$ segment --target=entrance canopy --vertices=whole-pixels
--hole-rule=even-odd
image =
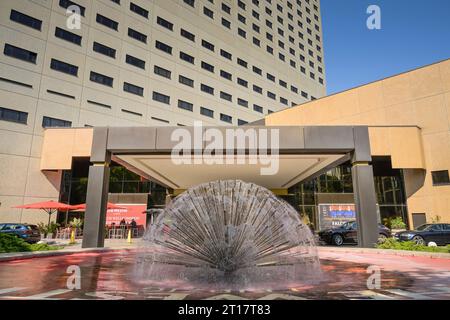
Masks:
[[[172,160],[170,155],[138,155],[119,155],[114,157],[114,160],[131,169],[138,172],[143,173],[151,180],[157,181],[166,187],[174,189],[185,189],[203,183],[215,180],[224,180],[239,179],[244,181],[251,182],[270,189],[286,189],[300,182],[334,164],[339,161],[344,161],[348,159],[347,155],[333,154],[309,155],[294,154],[279,155],[278,162],[278,172],[273,175],[260,175],[261,169],[266,166],[260,163],[252,164],[247,161],[242,164],[237,164],[237,157],[233,156],[231,160],[232,164],[227,164],[195,165],[193,155],[191,158],[191,164],[175,164]],[[220,162],[226,163],[225,156],[222,156]]]
[[[239,179],[257,184],[270,189],[286,189],[297,183],[314,177],[348,160],[354,155],[356,160],[369,162],[371,158],[367,131],[366,127],[246,127],[171,127],[95,128],[91,157],[91,161],[103,160],[105,154],[110,154],[113,160],[133,171],[168,188],[175,189],[186,189],[201,183],[221,179]],[[220,149],[211,150],[213,142],[220,140]],[[263,174],[263,169],[272,166],[274,173]],[[174,155],[183,155],[185,161],[174,161]],[[102,149],[97,147],[107,135],[107,142],[102,144]],[[357,136],[366,142],[358,145]],[[185,149],[173,152],[177,148],[187,147],[187,154]],[[259,158],[267,154],[266,160]],[[196,156],[200,156],[200,161],[196,162]],[[257,159],[251,161],[252,156]]]
[[[92,165],[89,171],[86,214],[83,247],[94,247],[103,246],[103,233],[108,193],[109,165],[112,159],[138,174],[155,181],[169,188],[181,190],[206,182],[222,179],[239,179],[273,189],[286,189],[295,184],[310,179],[327,171],[346,161],[352,161],[353,186],[359,231],[359,244],[363,246],[372,246],[377,240],[377,222],[375,193],[371,160],[368,128],[364,126],[326,126],[302,127],[286,126],[277,127],[255,126],[229,127],[204,127],[197,125],[192,127],[94,127],[91,154]]]

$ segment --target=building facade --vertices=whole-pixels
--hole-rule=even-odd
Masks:
[[[14,205],[50,199],[58,199],[61,182],[61,170],[40,172],[40,161],[44,129],[49,127],[138,126],[192,125],[196,119],[210,125],[240,125],[257,120],[266,115],[325,95],[325,76],[319,0],[295,0],[284,1],[254,0],[163,0],[5,0],[0,2],[0,47],[4,50],[0,56],[0,208],[0,221],[36,222],[42,218],[36,213],[11,209]],[[80,28],[76,26],[75,11],[80,13]]]
[[[450,59],[355,88],[267,116],[264,122],[267,126],[290,125],[324,125],[328,126],[367,125],[369,129],[372,159],[390,162],[382,172],[383,179],[378,180],[379,204],[390,206],[390,211],[404,216],[407,209],[407,219],[410,226],[416,226],[422,222],[450,221],[450,181],[449,177],[450,163]],[[306,194],[320,193],[316,183]],[[342,185],[339,189],[340,194],[352,191]],[[316,204],[312,199],[308,204]],[[376,166],[374,168],[377,179]]]
[[[392,218],[400,217],[412,228],[426,222],[449,222],[450,186],[449,167],[450,151],[450,102],[449,98],[450,60],[440,62],[272,114],[257,122],[238,128],[263,130],[280,129],[280,138],[285,150],[280,155],[279,172],[274,176],[261,176],[256,165],[236,166],[196,166],[180,167],[173,164],[167,155],[173,146],[169,133],[180,127],[136,127],[50,128],[45,130],[39,167],[32,172],[50,181],[58,174],[65,173],[59,197],[73,203],[89,201],[89,182],[91,168],[110,171],[109,188],[109,199],[128,199],[137,195],[144,197],[150,191],[160,195],[159,199],[151,199],[156,204],[162,205],[165,193],[148,182],[155,181],[166,187],[167,192],[175,196],[194,185],[218,179],[241,179],[267,187],[288,201],[316,227],[321,225],[318,216],[331,210],[340,212],[351,211],[350,206],[358,206],[356,199],[372,194],[374,207],[380,221],[389,225]],[[371,191],[355,193],[355,170],[365,168],[372,181]],[[107,130],[115,141],[95,142],[95,136],[104,139],[101,132]],[[114,157],[111,162],[105,154],[99,161],[100,150],[106,146]],[[361,160],[354,156],[354,150],[364,149],[365,158]],[[366,136],[362,140],[354,133],[364,130]],[[106,188],[102,182],[102,202],[105,198]],[[116,165],[124,166],[135,174],[128,173]],[[98,195],[98,183],[90,189]],[[181,129],[193,131],[193,126]],[[220,131],[226,127],[212,127]]]

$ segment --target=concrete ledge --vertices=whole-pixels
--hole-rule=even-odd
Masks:
[[[51,251],[31,252],[7,253],[0,254],[0,262],[45,257],[49,257],[82,253],[108,252],[115,251],[131,251],[138,250],[140,246],[133,245],[127,245],[110,247],[85,249],[78,247]],[[436,259],[450,259],[450,253],[439,253],[415,251],[364,248],[354,247],[342,247],[318,246],[317,249],[320,257],[320,253],[338,253],[361,254],[374,254],[398,256],[421,257]]]
[[[119,250],[122,251],[135,250],[137,247],[126,246],[128,247],[115,247],[93,248],[86,249],[76,248],[70,248],[58,250],[48,251],[25,252],[11,253],[4,253],[0,254],[0,262],[19,260],[35,258],[59,256],[64,255],[69,255],[81,253],[85,253],[106,252]]]
[[[399,256],[422,257],[434,258],[443,259],[450,259],[450,253],[425,252],[421,251],[394,250],[390,249],[363,248],[355,247],[341,247],[321,246],[317,247],[319,254],[322,252],[351,253],[354,254],[378,254]]]

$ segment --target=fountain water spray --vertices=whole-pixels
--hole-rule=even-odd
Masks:
[[[196,287],[204,285],[208,288],[229,288],[238,289],[268,287],[286,287],[293,283],[317,280],[320,276],[320,264],[311,231],[300,219],[298,212],[286,202],[276,197],[271,191],[258,185],[237,180],[228,180],[205,183],[192,188],[175,198],[147,231],[143,238],[144,248],[136,263],[135,276],[142,281],[147,281],[159,286],[177,286],[188,283]]]

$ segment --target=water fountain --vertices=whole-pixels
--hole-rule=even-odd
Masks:
[[[300,219],[298,212],[286,202],[276,197],[271,191],[258,185],[237,180],[228,180],[205,183],[192,188],[175,198],[147,231],[144,237],[143,246],[137,260],[134,272],[137,279],[160,287],[189,285],[196,288],[220,289],[277,288],[286,288],[293,283],[317,281],[321,277],[320,264],[311,231]]]

